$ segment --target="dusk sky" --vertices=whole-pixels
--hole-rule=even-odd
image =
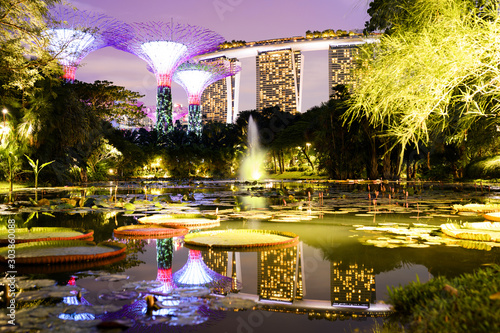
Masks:
[[[217,32],[227,40],[241,40],[250,41],[297,36],[305,36],[306,31],[333,29],[351,30],[362,29],[368,17],[366,11],[370,0],[190,0],[66,0],[81,10],[87,10],[106,14],[126,22],[168,21],[201,26]],[[154,106],[156,101],[156,79],[146,68],[146,63],[134,55],[108,47],[94,52],[82,60],[82,67],[76,71],[76,80],[91,82],[98,80],[107,80],[131,90],[138,92],[146,96],[142,100],[146,106]],[[328,99],[328,74],[327,51],[304,52],[304,72],[303,111]],[[240,111],[254,109],[256,85],[255,78],[255,59],[242,59],[242,66],[240,100]],[[187,105],[187,95],[181,87],[173,83],[173,102]]]

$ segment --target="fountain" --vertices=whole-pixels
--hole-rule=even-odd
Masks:
[[[248,181],[256,181],[260,179],[265,176],[265,172],[263,167],[266,153],[265,151],[261,149],[259,141],[259,135],[256,123],[250,115],[248,123],[248,149],[249,151],[246,157],[242,160],[240,168],[240,179]]]

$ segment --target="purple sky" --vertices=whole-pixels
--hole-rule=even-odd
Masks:
[[[176,1],[168,0],[66,0],[81,10],[88,10],[106,14],[126,22],[168,21],[201,26],[212,30],[220,34],[227,40],[236,40],[255,41],[267,39],[297,36],[305,36],[305,30],[341,29],[346,30],[362,29],[368,17],[366,10],[370,0],[180,0]],[[82,67],[76,71],[76,79],[83,81],[107,80],[131,90],[138,92],[146,96],[141,100],[148,106],[155,106],[156,82],[154,75],[147,71],[145,62],[131,54],[108,47],[94,52],[82,60]],[[304,69],[303,112],[328,99],[327,51],[304,52]],[[242,59],[242,66],[240,100],[240,111],[255,109],[255,59]],[[173,83],[173,102],[187,105],[187,95],[181,87]]]

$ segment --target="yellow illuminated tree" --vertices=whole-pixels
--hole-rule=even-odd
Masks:
[[[446,142],[458,143],[466,139],[466,132],[479,121],[485,122],[485,128],[496,123],[500,108],[498,101],[500,94],[500,21],[497,2],[493,1],[479,7],[471,6],[470,2],[457,0],[417,0],[405,2],[400,9],[405,14],[399,19],[393,17],[391,33],[383,36],[379,42],[361,47],[358,75],[359,81],[348,112],[348,118],[351,122],[357,119],[367,119],[373,126],[381,128],[403,148],[411,144],[427,143],[438,135],[444,135]]]

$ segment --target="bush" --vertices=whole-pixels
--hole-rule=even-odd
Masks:
[[[389,291],[390,302],[394,307],[395,312],[392,318],[399,321],[404,325],[409,324],[410,332],[500,332],[500,301],[497,296],[500,291],[500,266],[496,265],[449,280],[443,277],[437,277],[422,285],[419,281]]]
[[[466,177],[472,179],[481,179],[500,178],[500,156],[491,156],[493,157],[488,157],[474,162],[468,165],[466,169]]]

